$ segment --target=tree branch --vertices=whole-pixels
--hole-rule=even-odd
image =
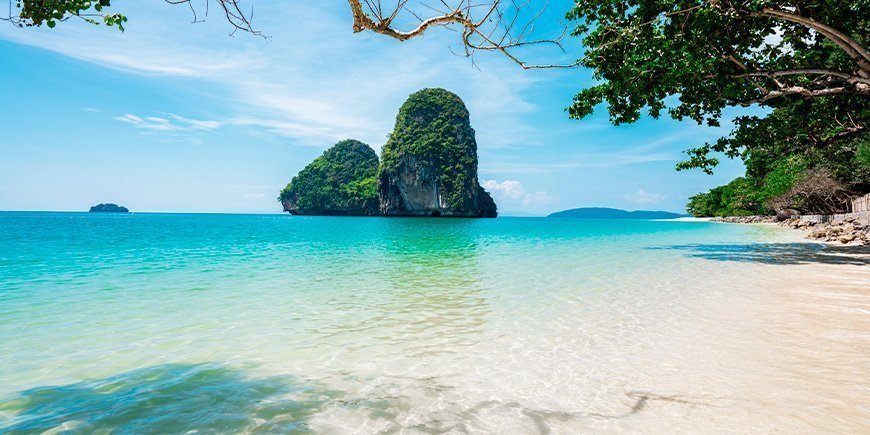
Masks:
[[[852,83],[862,82],[863,83],[870,83],[870,79],[864,78],[834,70],[818,68],[807,68],[805,69],[793,69],[777,71],[761,71],[742,74],[731,76],[736,78],[745,77],[781,77],[799,75],[822,75],[836,77],[844,79]]]
[[[430,8],[437,14],[424,19],[407,7],[408,0],[399,0],[394,10],[385,18],[380,10],[364,0],[348,0],[353,18],[353,30],[356,34],[367,30],[402,41],[421,36],[432,27],[444,27],[455,25],[462,28],[462,40],[466,56],[472,56],[474,51],[498,51],[525,69],[560,68],[571,68],[579,65],[579,61],[569,64],[532,64],[525,62],[509,50],[532,45],[554,45],[562,49],[561,40],[567,33],[567,27],[560,37],[552,39],[542,39],[528,40],[524,38],[533,28],[534,23],[546,8],[547,4],[517,32],[513,32],[520,14],[531,3],[527,1],[519,4],[517,0],[492,0],[486,3],[474,4],[469,0],[462,0],[452,6],[442,0],[443,9]],[[393,22],[403,10],[421,21],[411,30],[399,30],[393,26]],[[506,10],[511,9],[512,17],[505,21],[504,17],[511,14]],[[479,9],[483,11],[478,18],[474,16]]]
[[[803,25],[816,31],[826,37],[841,48],[858,63],[860,75],[865,78],[870,77],[870,53],[859,43],[844,33],[828,25],[819,22],[811,18],[789,12],[767,7],[760,12],[754,12],[750,14],[751,16],[762,17],[772,17]]]
[[[734,103],[743,106],[749,106],[753,104],[760,104],[776,98],[787,96],[798,95],[808,98],[812,98],[833,95],[847,94],[852,93],[850,89],[843,86],[828,88],[814,90],[801,86],[789,86],[780,89],[774,90],[758,98],[740,101],[731,101]],[[860,88],[864,91],[859,93],[866,95],[870,95],[870,89],[866,88]]]
[[[253,17],[253,8],[249,11],[243,11],[241,6],[238,0],[212,0],[216,2],[223,12],[227,21],[233,26],[231,35],[240,30],[267,39],[270,37],[255,29],[252,23]],[[197,12],[190,0],[163,0],[169,4],[176,5],[187,4],[193,14],[193,23],[202,22],[198,18]],[[206,9],[204,14],[207,18],[209,11],[209,5],[211,0],[205,0]]]

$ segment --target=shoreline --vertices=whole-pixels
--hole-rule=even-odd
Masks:
[[[745,224],[758,224],[771,225],[803,231],[806,239],[815,240],[835,244],[850,246],[870,246],[870,224],[863,223],[856,217],[847,217],[841,220],[835,221],[821,222],[813,220],[806,220],[799,217],[780,220],[773,216],[728,216],[722,217],[704,218],[709,222]]]

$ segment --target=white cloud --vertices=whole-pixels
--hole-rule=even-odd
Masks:
[[[212,131],[228,124],[263,128],[264,132],[324,145],[352,136],[378,148],[392,129],[397,110],[409,93],[425,87],[445,87],[458,93],[469,107],[481,149],[531,143],[537,136],[524,114],[539,109],[522,95],[534,81],[533,75],[497,55],[477,59],[480,69],[475,68],[468,59],[450,55],[449,47],[457,41],[453,31],[432,32],[427,38],[400,43],[377,35],[352,33],[346,4],[307,4],[303,2],[258,3],[256,25],[272,38],[268,41],[243,33],[228,38],[228,24],[219,17],[191,25],[189,9],[131,3],[124,11],[132,19],[125,32],[71,21],[55,29],[0,29],[1,38],[50,50],[76,59],[140,75],[172,78],[176,84],[194,81],[219,101],[226,101],[228,108],[202,108],[213,120],[189,119],[204,116],[190,110],[184,114],[134,118],[124,115],[116,119],[151,132]],[[292,26],[286,26],[287,17],[306,17]]]
[[[524,189],[519,181],[513,180],[507,180],[499,184],[496,180],[487,180],[482,183],[484,188],[489,190],[494,195],[500,198],[516,200],[517,199],[522,199],[525,193]]]
[[[495,180],[486,180],[482,182],[482,186],[492,194],[496,200],[500,200],[511,203],[520,203],[523,205],[538,205],[547,204],[553,202],[556,198],[544,191],[526,192],[524,188],[520,182],[516,180],[506,180],[500,183]]]
[[[520,162],[506,161],[492,161],[482,164],[480,172],[491,174],[535,174],[550,173],[585,168],[606,168],[645,163],[672,161],[679,159],[672,154],[666,153],[636,153],[632,150],[610,154],[600,153],[592,153],[573,156],[558,163],[539,163],[524,161]]]
[[[136,128],[148,130],[165,132],[183,130],[180,126],[174,124],[165,118],[155,117],[141,117],[130,113],[114,117],[115,120],[129,124]]]
[[[220,121],[206,120],[198,120],[184,117],[169,113],[171,114],[167,114],[170,118],[178,122],[187,126],[192,129],[209,131],[214,130],[222,126],[224,124]]]
[[[641,204],[653,204],[661,202],[667,198],[665,195],[654,193],[648,192],[643,189],[639,189],[638,191],[632,194],[623,195],[623,199],[634,203]]]
[[[341,136],[333,137],[329,129],[295,122],[253,117],[237,117],[209,120],[189,118],[167,112],[164,116],[141,116],[128,113],[113,117],[114,120],[129,124],[136,128],[146,130],[150,133],[159,132],[174,137],[182,133],[189,135],[206,132],[212,132],[228,126],[245,127],[252,127],[258,132],[265,131],[282,136],[307,139],[328,137],[336,140],[345,137]],[[311,140],[301,142],[302,145],[328,146],[332,142]]]

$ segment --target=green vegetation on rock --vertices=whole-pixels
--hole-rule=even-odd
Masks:
[[[377,155],[369,146],[354,140],[346,140],[338,143],[308,165],[282,190],[278,199],[288,213],[307,215],[370,215],[417,216],[493,217],[497,215],[496,205],[489,194],[479,184],[477,177],[477,147],[467,109],[459,97],[443,89],[425,89],[410,96],[399,112],[395,129],[383,150],[383,160],[380,164]]]
[[[469,113],[462,100],[455,94],[443,89],[424,89],[411,95],[399,110],[394,131],[383,148],[380,172],[380,188],[382,211],[386,214],[399,215],[496,216],[496,207],[490,196],[479,184],[477,177],[477,145],[474,131],[470,124]]]
[[[364,143],[354,140],[343,140],[330,148],[304,168],[281,192],[278,199],[282,204],[285,210],[293,214],[312,215],[372,215],[378,213],[378,187],[377,182],[378,158],[374,150]]]

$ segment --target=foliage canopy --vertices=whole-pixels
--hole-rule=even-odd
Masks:
[[[12,0],[10,0],[10,16],[3,19],[21,27],[38,27],[44,25],[50,28],[54,28],[58,22],[65,21],[74,16],[92,24],[98,24],[102,23],[108,26],[117,26],[119,30],[124,31],[124,23],[128,20],[122,13],[105,13],[111,5],[111,0],[14,0],[14,6],[18,12],[17,16],[11,15]]]
[[[870,55],[865,48],[870,30],[870,3],[866,0],[817,0],[806,2],[776,0],[577,0],[567,17],[577,23],[572,34],[582,37],[587,49],[581,63],[592,69],[599,83],[576,94],[568,114],[577,119],[590,115],[598,104],[606,102],[613,124],[636,122],[644,109],[656,119],[665,111],[676,120],[688,119],[712,126],[720,125],[724,107],[760,104],[773,109],[769,116],[746,116],[735,119],[735,129],[729,136],[688,151],[689,160],[678,165],[678,169],[700,168],[709,173],[719,160],[710,153],[719,152],[732,158],[764,155],[769,160],[793,154],[812,154],[821,149],[838,147],[867,131],[870,90]]]
[[[607,101],[612,121],[617,124],[636,121],[645,107],[656,118],[666,108],[665,99],[679,95],[679,103],[667,111],[676,119],[687,118],[717,126],[725,106],[772,102],[792,96],[815,97],[830,95],[870,94],[870,57],[864,47],[870,26],[870,4],[865,0],[818,0],[797,5],[793,1],[777,0],[578,0],[567,16],[577,23],[572,34],[582,37],[587,49],[581,63],[592,69],[600,83],[579,93],[568,111],[572,117],[581,118],[590,114],[597,104]]]
[[[330,148],[299,172],[281,192],[278,198],[278,202],[286,202],[300,214],[341,214],[364,215],[377,214],[379,206],[378,199],[378,157],[372,148],[359,141],[348,139],[339,142]]]

